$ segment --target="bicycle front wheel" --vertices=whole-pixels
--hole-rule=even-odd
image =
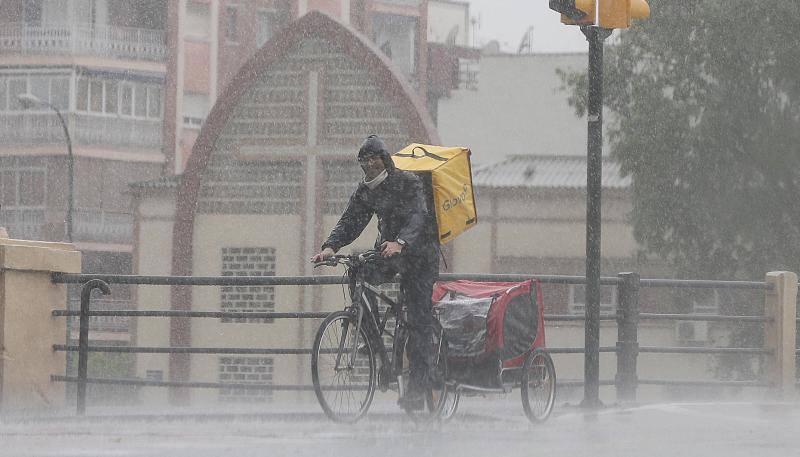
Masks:
[[[320,326],[314,341],[311,364],[313,385],[318,400],[324,412],[330,419],[340,422],[354,422],[361,418],[368,410],[374,394],[376,381],[376,364],[374,352],[363,328],[356,331],[357,318],[347,311],[339,311],[328,316]]]

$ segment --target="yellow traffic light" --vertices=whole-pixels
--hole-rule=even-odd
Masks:
[[[549,0],[549,8],[560,13],[561,13],[561,22],[570,25],[593,25],[595,22],[596,0]]]
[[[568,25],[592,25],[595,23],[596,13],[596,0],[575,0],[575,8],[586,14],[583,18],[575,20],[572,19],[565,14],[561,14],[561,22]]]
[[[644,19],[650,17],[650,9],[649,5],[646,0],[630,0],[630,19]]]
[[[632,19],[640,19],[649,17],[650,13],[649,6],[645,0],[598,0],[598,20],[597,25],[602,28],[611,29],[629,28]]]

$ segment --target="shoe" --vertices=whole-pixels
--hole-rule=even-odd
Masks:
[[[425,403],[424,396],[422,392],[407,392],[405,396],[398,398],[398,405],[403,409],[407,411],[418,411],[424,409]]]

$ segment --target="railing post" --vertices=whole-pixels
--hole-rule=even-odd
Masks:
[[[796,305],[798,285],[798,278],[796,274],[791,272],[780,271],[766,273],[766,283],[771,286],[765,293],[765,315],[770,319],[765,326],[765,346],[773,351],[767,359],[767,373],[768,379],[773,385],[775,396],[781,400],[789,400],[794,399],[796,371]]]
[[[92,279],[83,285],[81,292],[81,300],[79,320],[79,350],[78,367],[77,398],[76,413],[80,416],[84,415],[86,403],[86,384],[88,368],[88,350],[89,316],[91,292],[95,289],[100,289],[104,295],[110,294],[110,289],[107,283],[98,279]]]
[[[637,367],[637,360],[639,348],[638,339],[639,307],[639,297],[640,277],[638,273],[628,272],[619,274],[617,315],[618,338],[617,345],[617,373],[615,379],[616,392],[618,401],[635,401],[638,384]]]

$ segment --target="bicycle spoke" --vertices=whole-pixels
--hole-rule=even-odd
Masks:
[[[337,316],[333,316],[324,322],[317,336],[312,357],[315,391],[324,411],[334,420],[352,421],[363,415],[371,401],[374,388],[375,365],[368,345],[366,354],[359,351],[359,343],[364,337],[363,332],[355,332],[351,315],[343,313]],[[366,373],[361,372],[366,367]]]

